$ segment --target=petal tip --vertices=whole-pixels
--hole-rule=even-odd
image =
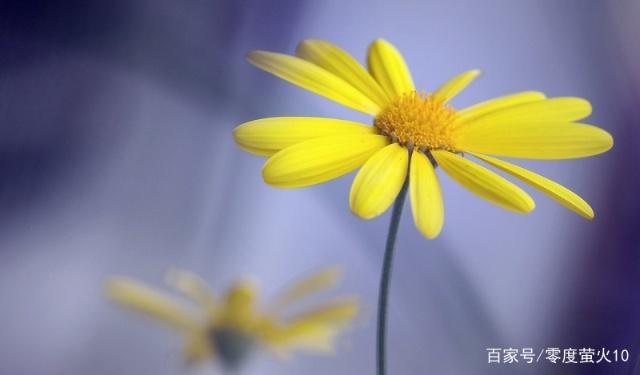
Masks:
[[[295,49],[295,55],[304,58],[305,52],[306,49],[310,47],[310,44],[315,42],[319,42],[318,40],[312,39],[304,39],[298,43]]]
[[[610,133],[605,130],[602,130],[605,135],[604,142],[605,152],[610,150],[614,145],[614,141],[613,137]]]
[[[268,56],[280,55],[282,55],[275,52],[273,52],[262,50],[252,50],[247,53],[245,57],[248,62],[253,65],[262,69],[260,65],[264,63],[264,59],[270,57]]]
[[[265,51],[259,50],[250,50],[245,56],[245,58],[249,63],[254,64],[254,61],[256,57],[264,52]]]
[[[595,214],[591,206],[586,203],[585,201],[586,207],[581,207],[583,208],[578,211],[576,211],[579,215],[588,220],[594,220],[595,216]]]
[[[349,201],[350,208],[353,214],[359,218],[363,220],[370,220],[375,218],[379,216],[384,213],[386,209],[381,211],[373,209],[362,202],[359,202],[355,193],[351,193]]]
[[[422,235],[431,240],[437,238],[440,234],[442,230],[442,227],[437,228],[423,229],[416,225],[417,229],[419,230]]]
[[[262,168],[261,172],[263,180],[266,184],[273,186],[276,186],[275,176],[273,174],[270,168],[269,167],[269,161],[272,159],[267,159]]]
[[[376,48],[386,48],[386,49],[390,48],[394,50],[395,50],[395,46],[385,38],[377,38],[373,40],[369,46],[369,49]]]
[[[378,216],[378,215],[370,213],[371,212],[364,212],[357,208],[352,205],[351,208],[352,213],[359,218],[363,220],[370,220]]]
[[[517,213],[527,215],[534,211],[536,207],[536,204],[532,197],[521,189],[521,200],[520,204],[512,205],[509,209]]]
[[[592,114],[593,109],[591,104],[587,99],[583,99],[585,103],[585,106],[586,110],[584,111],[588,114],[584,117],[586,117]]]
[[[524,211],[525,214],[531,213],[536,207],[536,204],[534,200],[529,196],[525,204]]]

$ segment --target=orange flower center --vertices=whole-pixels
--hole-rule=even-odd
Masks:
[[[414,147],[424,150],[442,149],[452,151],[452,129],[451,125],[456,116],[455,110],[445,104],[444,100],[434,95],[412,91],[400,96],[381,111],[374,119],[374,124],[381,132],[392,140],[408,147]]]

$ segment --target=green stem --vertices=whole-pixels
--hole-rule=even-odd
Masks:
[[[388,232],[380,282],[378,306],[377,339],[377,375],[385,375],[386,371],[385,354],[386,356],[386,326],[389,289],[396,239],[402,212],[408,189],[408,177],[404,183],[394,203],[391,219]]]

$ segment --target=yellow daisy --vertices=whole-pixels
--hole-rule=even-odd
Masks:
[[[286,288],[277,294],[270,305],[262,307],[258,306],[256,286],[245,279],[233,285],[221,299],[216,299],[204,281],[195,274],[182,270],[171,270],[167,276],[167,283],[186,297],[190,301],[181,301],[163,292],[126,277],[113,277],[107,281],[107,295],[115,302],[163,322],[184,334],[186,342],[184,357],[189,362],[201,361],[205,359],[218,358],[223,366],[232,369],[241,364],[254,347],[262,346],[283,357],[295,349],[319,352],[332,352],[337,335],[353,321],[358,311],[358,304],[353,297],[337,299],[297,314],[284,315],[283,310],[313,294],[335,287],[339,280],[339,270],[334,267],[310,275]]]
[[[434,238],[440,233],[444,219],[444,209],[440,184],[434,167],[440,166],[450,177],[475,194],[501,207],[520,213],[528,213],[536,207],[533,199],[517,185],[464,156],[471,156],[541,191],[571,210],[586,218],[593,219],[594,213],[588,203],[567,188],[538,174],[493,156],[533,159],[566,159],[587,157],[605,152],[612,147],[613,141],[609,133],[597,127],[577,122],[591,115],[591,106],[587,100],[575,97],[546,97],[542,92],[530,91],[499,97],[462,109],[455,109],[450,101],[480,74],[478,70],[471,70],[456,76],[431,92],[417,91],[403,57],[388,41],[378,39],[369,46],[366,69],[345,51],[326,41],[306,40],[299,44],[295,56],[265,51],[252,51],[247,58],[252,64],[287,81],[353,109],[373,116],[373,126],[339,119],[311,117],[281,117],[260,119],[242,124],[233,131],[238,146],[251,153],[269,157],[262,170],[265,183],[282,188],[297,188],[322,183],[351,172],[360,167],[351,188],[349,200],[352,211],[363,219],[371,219],[387,211],[407,182],[415,225],[425,237]]]

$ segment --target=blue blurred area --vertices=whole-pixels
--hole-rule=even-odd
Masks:
[[[525,217],[505,212],[479,200],[443,176],[447,222],[441,238],[428,242],[414,229],[409,212],[404,213],[392,286],[389,362],[391,374],[630,374],[640,352],[639,247],[640,184],[639,79],[638,1],[450,1],[446,2],[392,1],[174,1],[156,0],[97,2],[12,0],[0,2],[0,299],[0,374],[168,374],[212,371],[181,366],[179,338],[105,302],[101,283],[107,275],[124,274],[160,285],[164,270],[177,265],[200,273],[219,291],[243,273],[262,280],[265,297],[290,279],[321,266],[339,263],[348,271],[343,291],[361,294],[367,308],[362,324],[346,336],[337,357],[298,356],[284,363],[260,354],[246,368],[248,374],[374,373],[374,310],[388,214],[367,223],[349,213],[347,201],[351,176],[304,190],[282,191],[264,185],[259,174],[263,160],[244,153],[234,146],[230,131],[243,121],[275,115],[325,116],[371,121],[250,67],[243,57],[252,48],[291,53],[302,38],[327,38],[363,60],[367,44],[379,36],[390,40],[403,52],[418,86],[428,91],[462,70],[480,67],[484,75],[453,103],[460,107],[498,95],[535,88],[553,96],[578,95],[591,100],[595,112],[589,120],[613,133],[616,143],[613,151],[595,158],[572,161],[522,163],[574,189],[593,205],[597,218],[589,223],[534,191],[537,211]],[[587,347],[631,350],[630,363],[587,366],[555,365],[487,365],[486,347]]]

